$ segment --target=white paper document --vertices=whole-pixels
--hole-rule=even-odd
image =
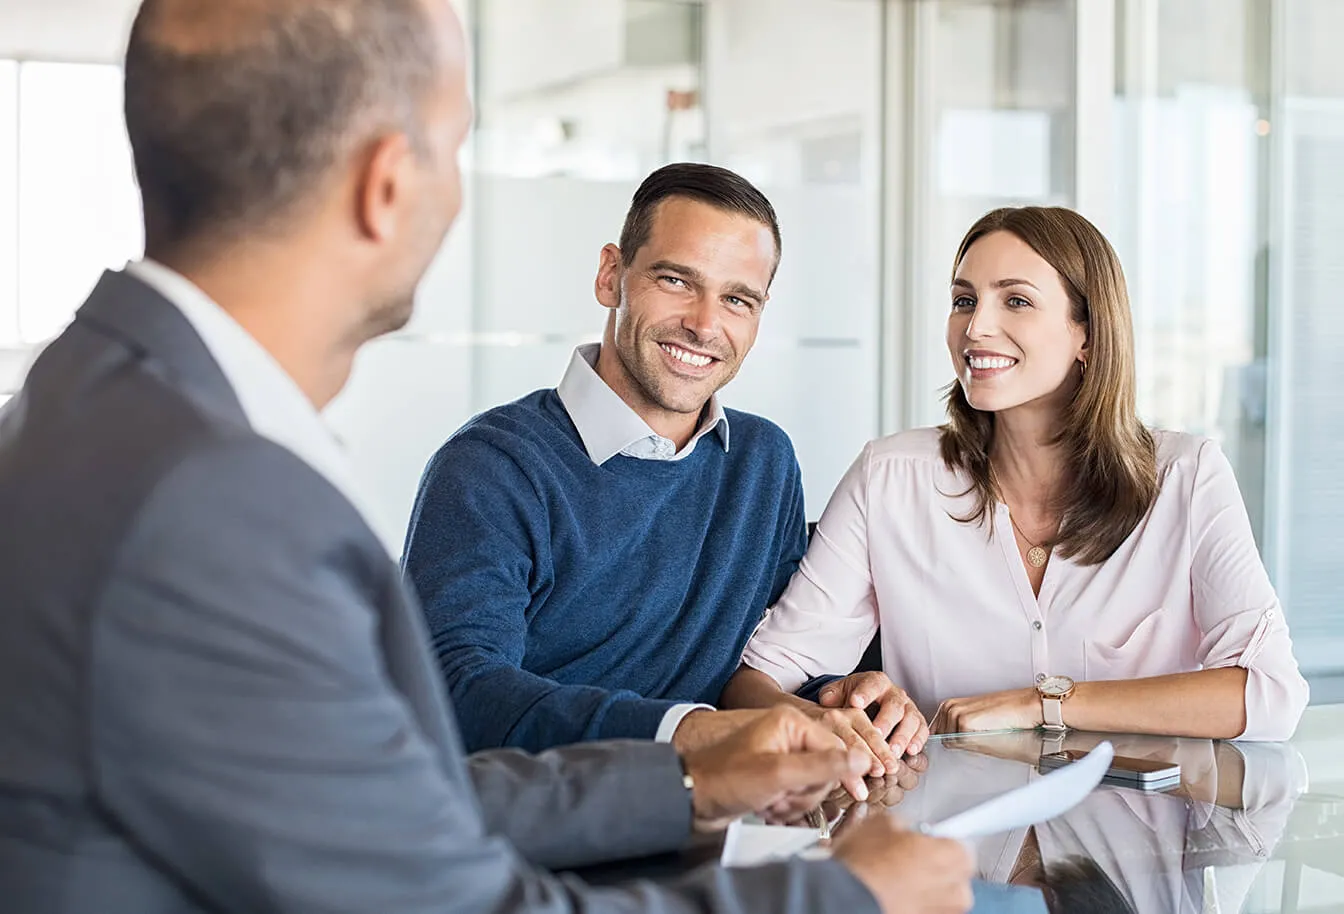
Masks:
[[[816,846],[821,836],[820,829],[809,827],[774,826],[739,820],[730,823],[726,833],[721,858],[722,865],[732,867],[748,867],[788,858]]]
[[[1109,767],[1114,755],[1112,744],[1108,741],[1100,744],[1083,759],[1060,768],[1024,786],[993,798],[969,809],[938,822],[921,826],[921,831],[934,836],[967,839],[1001,833],[1041,823],[1063,814],[1083,800],[1101,781]]]
[[[1055,770],[1022,787],[1000,795],[938,822],[918,824],[919,830],[930,835],[966,840],[1010,831],[1041,823],[1065,813],[1084,799],[1101,782],[1115,754],[1111,742],[1103,742],[1081,760]],[[804,853],[810,856],[826,852],[817,846],[821,834],[817,828],[771,826],[748,820],[732,822],[727,831],[720,862],[726,866],[754,866]]]

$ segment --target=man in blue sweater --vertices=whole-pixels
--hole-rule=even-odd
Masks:
[[[422,480],[406,542],[403,568],[423,600],[434,647],[471,750],[508,745],[535,751],[562,744],[606,738],[655,738],[687,748],[713,741],[754,712],[715,712],[709,709],[736,668],[745,643],[798,564],[807,542],[800,470],[788,435],[765,418],[722,408],[715,393],[735,376],[754,342],[780,255],[780,233],[772,205],[753,185],[731,171],[704,164],[675,164],[652,173],[635,193],[619,242],[602,248],[595,297],[609,311],[601,344],[578,347],[560,384],[481,414],[455,433],[432,459]]]

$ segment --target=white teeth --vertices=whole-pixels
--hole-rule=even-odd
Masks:
[[[973,357],[968,357],[969,364],[973,369],[982,370],[1009,368],[1016,364],[1016,360],[1002,357]]]
[[[696,367],[704,367],[710,364],[713,360],[710,356],[697,355],[667,344],[660,344],[661,348],[670,355],[683,363]]]

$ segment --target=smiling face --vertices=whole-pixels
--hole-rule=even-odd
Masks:
[[[695,421],[712,395],[736,376],[756,337],[778,255],[771,229],[759,221],[694,200],[673,197],[659,203],[648,240],[637,250],[628,267],[623,265],[619,247],[604,247],[596,287],[598,300],[613,311],[599,361],[598,374],[657,431],[662,421]]]
[[[953,365],[970,405],[977,410],[998,413],[1030,404],[1063,405],[1076,389],[1087,354],[1087,326],[1075,319],[1075,308],[1056,269],[1013,233],[999,230],[975,240],[957,267],[951,290],[952,307],[947,326],[947,341]]]

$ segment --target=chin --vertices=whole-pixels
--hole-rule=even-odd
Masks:
[[[410,295],[386,304],[373,311],[365,322],[367,339],[371,339],[403,329],[409,322],[414,312],[414,296]]]

